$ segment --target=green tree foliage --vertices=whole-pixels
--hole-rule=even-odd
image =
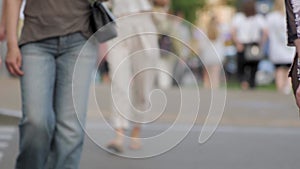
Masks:
[[[226,4],[230,6],[237,7],[240,2],[242,1],[240,0],[227,0],[226,3]]]
[[[184,15],[185,19],[186,19],[190,22],[194,23],[196,21],[197,17],[197,11],[202,8],[204,7],[206,0],[172,0],[172,3],[171,8],[173,12],[182,12]]]

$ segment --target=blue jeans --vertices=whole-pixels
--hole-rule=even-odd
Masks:
[[[97,68],[97,53],[96,46],[92,44],[88,45],[82,54],[84,58],[80,58],[80,62],[76,62],[79,56],[80,51],[86,42],[86,38],[79,33],[74,33],[69,35],[52,38],[32,43],[25,44],[21,47],[22,61],[22,69],[25,75],[21,77],[22,108],[23,114],[19,127],[20,131],[20,152],[17,158],[16,169],[78,169],[84,138],[84,132],[82,127],[79,122],[84,123],[86,117],[87,103],[91,79],[93,71]]]

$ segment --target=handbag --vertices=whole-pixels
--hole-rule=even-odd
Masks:
[[[249,62],[259,61],[263,59],[264,59],[264,53],[259,44],[257,43],[248,43],[250,44],[245,44],[245,50],[244,52],[245,60]]]
[[[91,10],[90,27],[95,37],[99,43],[102,43],[117,37],[117,32],[115,18],[108,8],[103,4],[103,2],[97,0],[91,3]]]
[[[171,38],[169,37],[171,36],[165,35],[160,35],[158,41],[159,46],[160,50],[160,53],[162,57],[165,57],[168,53],[166,52],[173,53],[174,53],[174,46]]]

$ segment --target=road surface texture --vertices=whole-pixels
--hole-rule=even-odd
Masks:
[[[196,124],[185,138],[180,143],[170,150],[159,155],[150,158],[134,159],[117,156],[109,153],[102,148],[113,136],[112,132],[107,129],[107,123],[103,121],[109,119],[110,105],[110,90],[109,86],[101,85],[97,85],[90,91],[95,91],[99,109],[94,103],[90,103],[86,129],[87,133],[81,163],[81,169],[184,169],[300,169],[300,126],[299,115],[292,95],[282,95],[272,91],[250,91],[228,90],[224,113],[220,124],[214,135],[205,144],[199,144],[198,139],[208,111],[210,102],[209,91],[199,90],[192,88],[188,88],[181,90],[186,96],[200,91],[201,98],[199,115],[196,119]],[[0,79],[0,124],[0,169],[13,169],[14,161],[18,151],[18,134],[17,125],[20,114],[20,93],[18,80],[13,79]],[[156,121],[143,127],[143,137],[147,138],[162,133],[172,126],[172,124],[178,116],[178,106],[180,102],[180,94],[178,89],[175,88],[164,91],[168,102],[166,105],[164,114],[159,117]],[[179,135],[184,135],[185,129],[191,122],[192,113],[187,109],[195,104],[195,100],[189,100],[189,98],[185,98],[186,103],[192,104],[184,107],[182,111],[186,118],[182,120],[182,126],[173,126],[173,130]],[[142,155],[150,151],[155,149],[164,143],[168,143],[172,144],[174,140],[170,137],[162,142],[148,146],[144,146],[141,150],[133,151],[127,148],[128,143],[126,141],[124,156]],[[153,105],[158,105],[162,103],[160,99],[159,95],[153,95]],[[99,112],[100,109],[104,119]],[[92,96],[89,100],[93,100]]]

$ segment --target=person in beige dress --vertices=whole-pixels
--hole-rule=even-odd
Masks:
[[[158,41],[157,35],[155,35],[156,29],[155,25],[153,23],[151,13],[146,13],[152,10],[152,4],[147,0],[112,0],[112,9],[115,16],[121,18],[117,20],[119,37],[109,42],[108,46],[113,48],[108,53],[107,61],[109,62],[110,75],[112,82],[112,110],[111,123],[116,132],[116,136],[107,146],[107,148],[118,153],[123,152],[123,147],[125,135],[125,130],[129,129],[130,120],[132,121],[131,142],[129,147],[135,150],[141,148],[140,134],[141,126],[143,122],[143,113],[149,109],[150,105],[149,97],[155,81],[155,71],[151,70],[144,71],[143,69],[148,68],[155,67],[159,58]],[[149,34],[144,34],[145,32],[149,32]],[[130,85],[132,82],[132,88]]]

